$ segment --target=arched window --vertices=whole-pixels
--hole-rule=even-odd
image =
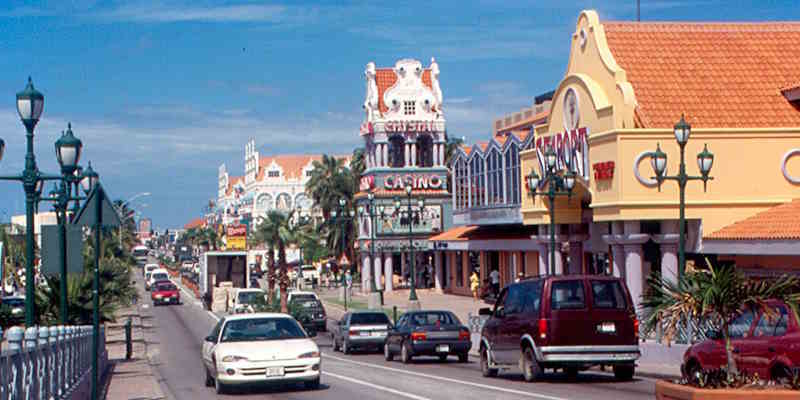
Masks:
[[[470,163],[471,183],[471,207],[480,207],[485,205],[485,185],[484,166],[484,162],[477,154]]]
[[[492,149],[490,152],[486,162],[487,166],[488,179],[489,195],[488,202],[490,205],[503,203],[503,191],[502,172],[503,166],[500,152],[496,149]]]
[[[520,175],[519,152],[517,145],[513,142],[506,151],[505,156],[506,182],[506,188],[507,204],[520,204]]]
[[[276,201],[276,208],[280,211],[287,212],[291,210],[292,204],[291,197],[286,193],[282,193],[277,196]]]
[[[389,147],[388,151],[389,161],[389,166],[393,168],[403,168],[405,165],[405,141],[403,137],[398,135],[396,135],[389,138]]]
[[[416,154],[417,162],[418,167],[433,167],[433,141],[430,135],[419,135],[417,139],[417,156]]]
[[[271,195],[265,193],[258,196],[255,204],[257,209],[265,211],[270,211],[273,207],[273,201]]]

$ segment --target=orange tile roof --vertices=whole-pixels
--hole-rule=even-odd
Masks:
[[[800,198],[787,203],[773,207],[755,215],[727,226],[706,237],[707,240],[800,240]]]
[[[314,161],[318,161],[322,160],[322,155],[278,155],[276,156],[269,156],[261,157],[259,161],[259,169],[256,176],[256,180],[259,181],[263,180],[264,176],[266,175],[265,170],[273,161],[283,170],[283,173],[286,178],[295,179],[302,178],[303,168]],[[350,156],[332,155],[338,159],[343,158],[349,162]]]
[[[203,218],[196,218],[184,225],[184,229],[187,229],[185,230],[201,227],[205,225],[207,221]]]
[[[800,69],[793,60],[800,59],[800,23],[661,23],[603,22],[607,43],[618,65],[625,70],[628,81],[632,84],[638,104],[638,117],[644,128],[671,128],[684,112],[692,127],[800,127],[800,111],[781,95],[780,89],[791,83],[800,81]]]
[[[397,82],[397,76],[393,68],[376,68],[376,82],[378,89],[378,93],[379,109],[382,114],[389,110],[384,102],[383,98],[385,91]],[[431,73],[430,69],[423,69],[422,79],[423,83],[430,88],[432,88]]]
[[[226,190],[226,194],[230,194],[232,192],[233,188],[234,185],[243,180],[244,176],[232,176],[230,177],[229,178],[228,185]]]

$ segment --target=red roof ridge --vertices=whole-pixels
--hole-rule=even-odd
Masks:
[[[800,225],[796,222],[800,217],[800,197],[785,203],[769,208],[754,215],[726,226],[704,238],[710,240],[800,240]]]

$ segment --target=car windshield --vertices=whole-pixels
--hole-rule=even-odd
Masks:
[[[1,303],[10,307],[20,307],[24,306],[24,300],[16,298],[13,298],[9,299],[3,299]]]
[[[388,318],[385,314],[381,313],[356,313],[351,315],[350,324],[353,325],[359,325],[382,324],[388,324],[389,322]]]
[[[153,280],[157,281],[160,280],[166,280],[168,279],[168,275],[165,273],[153,273],[152,276]]]
[[[229,321],[225,324],[220,342],[251,341],[258,341],[277,340],[306,338],[306,334],[302,329],[293,319],[285,318],[246,318],[248,319],[234,320]]]
[[[178,289],[177,288],[174,284],[170,283],[161,283],[157,285],[157,291],[175,291]]]
[[[238,295],[238,302],[241,304],[249,304],[254,302],[258,295],[263,295],[263,293],[261,292],[239,292]]]
[[[294,295],[293,293],[292,298],[292,302],[296,302],[301,303],[309,301],[316,301],[317,299],[314,295],[308,294],[300,294]]]
[[[456,324],[457,318],[448,312],[427,312],[423,313],[415,313],[409,317],[412,325],[419,326],[446,325],[451,325]]]
[[[322,308],[322,303],[318,300],[305,300],[298,303],[295,303],[295,300],[293,300],[293,303],[298,304],[301,308]]]

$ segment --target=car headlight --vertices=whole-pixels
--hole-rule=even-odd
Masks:
[[[233,355],[227,355],[222,358],[222,362],[232,362],[245,361],[249,360],[246,357]]]
[[[161,299],[163,296],[159,294],[158,294],[156,295],[155,296],[156,299]]]
[[[298,359],[309,358],[317,358],[320,356],[320,352],[318,351],[311,351],[313,352],[309,352],[301,354],[298,357]]]

